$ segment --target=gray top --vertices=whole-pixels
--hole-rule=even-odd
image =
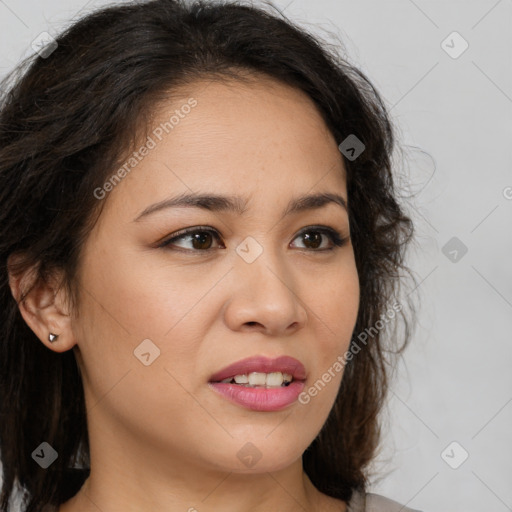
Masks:
[[[348,504],[347,512],[420,512],[420,511],[406,507],[399,503],[383,496],[372,493],[368,493],[364,496],[362,493],[354,492],[352,498]]]

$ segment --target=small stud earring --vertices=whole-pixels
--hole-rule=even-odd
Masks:
[[[53,334],[54,333],[49,333],[49,337],[48,338],[49,342],[53,342],[52,343],[57,340],[57,339],[59,335]]]

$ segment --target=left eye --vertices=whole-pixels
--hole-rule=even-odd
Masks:
[[[217,231],[206,227],[200,227],[198,228],[186,229],[179,232],[159,245],[160,248],[172,246],[181,247],[176,242],[188,239],[188,242],[192,242],[192,247],[186,248],[180,247],[186,252],[203,252],[212,250],[212,238],[216,239],[220,242],[220,236]],[[343,246],[347,239],[342,237],[339,232],[331,228],[325,227],[308,227],[301,231],[295,238],[302,237],[303,243],[311,245],[304,248],[318,252],[322,251],[332,250],[336,247]],[[322,237],[328,237],[334,246],[321,248],[322,243]]]
[[[347,241],[340,234],[339,232],[331,228],[307,228],[300,232],[296,238],[302,237],[303,241],[314,246],[308,249],[319,249],[322,244],[322,237],[327,237],[332,243],[331,247],[324,247],[319,250],[332,250],[337,247],[341,247]]]

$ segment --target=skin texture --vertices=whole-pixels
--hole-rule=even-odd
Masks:
[[[316,225],[329,226],[349,237],[349,214],[336,203],[280,218],[289,201],[299,195],[325,192],[338,194],[347,200],[345,169],[337,145],[311,100],[301,92],[262,76],[250,84],[200,81],[180,89],[180,95],[159,108],[155,127],[193,96],[198,103],[107,196],[104,211],[82,250],[80,272],[81,310],[72,312],[63,289],[40,284],[19,307],[27,323],[49,349],[59,352],[75,349],[84,383],[91,450],[91,475],[77,495],[60,507],[60,512],[111,511],[229,511],[345,511],[345,504],[318,492],[303,471],[301,455],[320,431],[332,407],[343,375],[341,371],[306,405],[297,402],[278,412],[255,412],[228,401],[207,387],[209,376],[229,364],[253,355],[297,357],[307,368],[306,390],[347,350],[358,312],[359,286],[352,245],[335,246],[328,235],[321,235],[321,248],[298,235],[302,228]],[[178,194],[192,191],[240,196],[250,199],[243,214],[182,207],[163,210],[133,221],[148,206]],[[195,246],[190,235],[160,249],[156,243],[172,237],[179,229],[206,225],[220,233]],[[264,252],[249,265],[235,250],[249,235],[259,242]],[[160,350],[160,356],[145,367],[133,352],[144,339],[150,339]],[[263,456],[251,469],[245,466],[236,454],[248,441],[254,444]],[[11,279],[12,294],[19,296],[22,282]],[[59,333],[58,341],[50,345],[47,332]]]

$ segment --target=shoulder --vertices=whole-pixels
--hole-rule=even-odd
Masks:
[[[371,493],[361,494],[363,493],[354,492],[353,496],[348,505],[347,512],[420,512],[420,511],[406,507],[402,504],[378,494]]]

